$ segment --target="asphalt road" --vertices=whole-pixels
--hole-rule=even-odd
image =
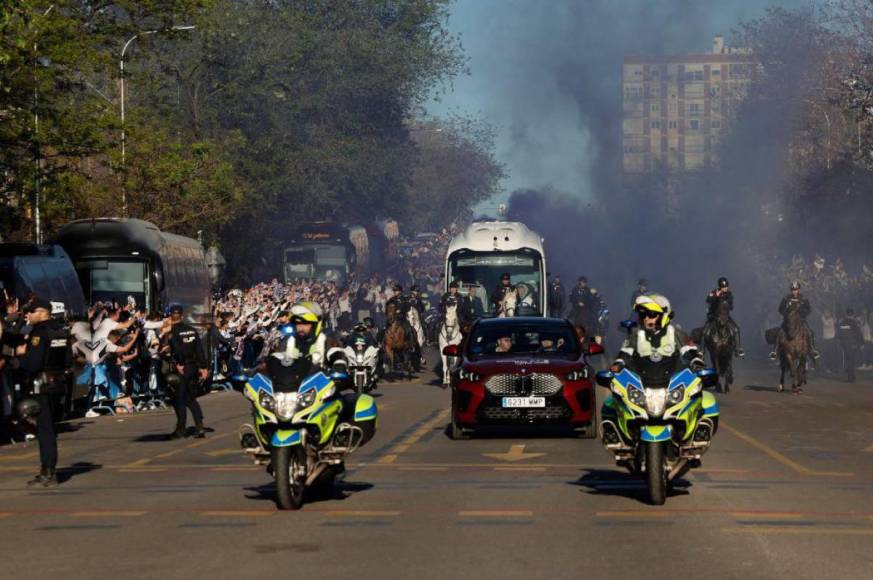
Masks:
[[[119,418],[84,419],[70,423],[61,437],[62,485],[55,491],[29,491],[24,484],[39,462],[35,444],[0,448],[0,569],[4,578],[92,578],[112,575],[127,578],[424,578],[871,578],[873,569],[873,376],[851,385],[830,377],[813,377],[805,395],[775,393],[775,369],[740,367],[735,391],[721,397],[722,425],[701,469],[693,471],[661,508],[645,504],[643,485],[615,467],[598,442],[533,432],[500,432],[467,441],[452,441],[445,435],[450,393],[430,383],[430,374],[410,383],[384,384],[379,392],[380,431],[349,463],[349,474],[332,497],[310,502],[299,512],[276,512],[270,477],[241,454],[236,430],[247,417],[248,403],[237,393],[212,394],[201,399],[212,434],[202,440],[164,441],[174,422],[170,412],[154,412]]]

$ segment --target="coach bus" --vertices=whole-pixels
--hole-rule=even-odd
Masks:
[[[465,295],[471,286],[478,303],[473,307],[484,316],[493,316],[495,309],[488,296],[499,285],[502,273],[509,273],[512,283],[526,299],[520,305],[516,314],[530,316],[546,316],[547,310],[546,263],[542,238],[522,223],[505,221],[478,221],[472,223],[464,232],[454,237],[448,248],[445,269],[445,280],[446,288],[453,281],[458,282]]]
[[[151,312],[165,312],[172,304],[182,304],[189,321],[203,328],[211,319],[211,290],[204,250],[201,244],[193,239],[160,231],[153,223],[137,219],[99,218],[71,222],[60,229],[54,241],[62,246],[70,256],[79,278],[86,300],[91,304],[98,302],[135,303]]]

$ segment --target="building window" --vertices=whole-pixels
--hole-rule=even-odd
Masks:
[[[704,70],[698,70],[692,71],[687,69],[684,74],[684,81],[704,81]]]
[[[643,93],[642,91],[642,87],[636,86],[629,87],[625,87],[625,100],[632,100],[641,98]]]
[[[721,127],[721,121],[719,120],[711,120],[710,123],[710,127],[714,129],[720,129]]]
[[[655,120],[651,122],[651,128],[654,129],[660,129],[661,125],[659,120]]]
[[[688,106],[688,111],[689,115],[698,115],[702,112],[700,104],[696,103],[690,103]]]
[[[670,129],[676,129],[678,125],[676,120],[670,120],[668,125]]]
[[[699,130],[700,126],[700,124],[699,120],[695,119],[691,119],[688,126],[690,130]]]
[[[721,71],[720,68],[715,68],[711,71],[711,75],[714,76],[720,76]]]
[[[651,104],[651,111],[654,112],[659,112],[660,110],[660,106],[658,103],[655,103]]]

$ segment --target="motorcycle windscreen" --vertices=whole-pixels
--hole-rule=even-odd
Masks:
[[[278,392],[296,391],[305,378],[312,374],[312,364],[310,360],[302,357],[294,361],[291,365],[285,366],[280,360],[273,356],[269,356],[266,361],[267,365],[267,373],[273,384],[273,389]]]

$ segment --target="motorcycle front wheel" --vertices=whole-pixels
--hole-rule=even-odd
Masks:
[[[306,465],[306,458],[303,446],[298,445],[290,447],[274,447],[272,460],[277,488],[277,506],[283,510],[297,510],[302,507],[305,481]]]
[[[667,482],[664,461],[664,444],[656,442],[647,442],[645,450],[645,465],[648,488],[650,503],[653,505],[664,505],[666,498]]]

